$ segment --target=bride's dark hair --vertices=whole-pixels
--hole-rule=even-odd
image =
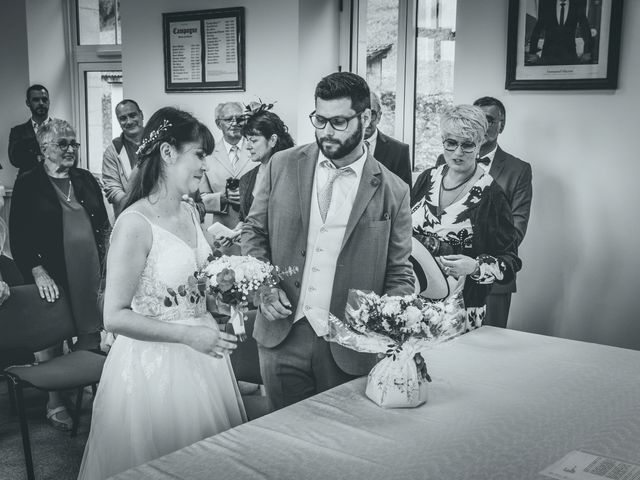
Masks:
[[[207,126],[188,113],[172,107],[163,107],[153,114],[144,128],[143,139],[137,153],[138,158],[137,167],[129,180],[129,188],[124,201],[123,209],[128,207],[140,199],[149,195],[165,176],[164,165],[160,153],[160,145],[165,142],[180,150],[185,143],[202,141],[203,149],[207,155],[212,154],[215,144],[213,136]]]

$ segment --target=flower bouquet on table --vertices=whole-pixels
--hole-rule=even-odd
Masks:
[[[465,311],[457,297],[440,301],[431,301],[416,295],[398,296],[379,296],[374,293],[357,290],[350,290],[343,321],[330,314],[329,327],[329,340],[356,351],[386,355],[369,373],[365,394],[377,404],[385,408],[416,407],[426,402],[427,382],[431,381],[424,358],[425,352],[430,345],[450,339],[464,332],[465,324]]]
[[[208,292],[214,295],[219,305],[228,306],[230,315],[230,321],[240,342],[247,338],[244,323],[250,302],[257,306],[262,295],[270,295],[273,287],[281,280],[296,273],[298,267],[289,267],[284,270],[250,256],[228,256],[215,252],[209,259],[209,263],[195,276],[199,278],[206,278]]]

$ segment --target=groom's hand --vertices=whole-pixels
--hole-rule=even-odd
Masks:
[[[265,319],[272,321],[288,317],[292,313],[291,308],[291,304],[283,290],[274,286],[269,293],[265,295],[261,295],[260,309]]]

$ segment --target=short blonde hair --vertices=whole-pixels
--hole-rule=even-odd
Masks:
[[[440,126],[442,137],[445,138],[450,135],[472,140],[478,147],[484,143],[486,133],[488,129],[488,123],[484,112],[479,107],[465,104],[451,106],[443,112],[440,119]]]
[[[61,135],[71,133],[75,138],[76,134],[75,130],[71,124],[65,120],[54,118],[49,122],[44,124],[38,129],[37,136],[37,140],[42,150],[46,144],[51,142]]]

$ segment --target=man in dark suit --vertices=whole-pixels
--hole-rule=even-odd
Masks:
[[[411,248],[411,222],[408,187],[370,154],[363,144],[364,130],[370,120],[369,89],[364,79],[350,72],[337,72],[323,78],[315,89],[316,110],[309,116],[315,128],[316,143],[294,147],[277,153],[271,159],[242,230],[242,253],[266,260],[283,268],[295,266],[299,273],[283,279],[270,295],[262,296],[253,334],[259,345],[260,366],[267,394],[274,408],[281,408],[367,373],[376,362],[375,355],[359,353],[327,340],[329,313],[343,318],[349,289],[369,290],[381,294],[402,295],[414,293],[413,273],[409,259]]]
[[[502,150],[497,143],[498,136],[504,129],[506,121],[506,110],[503,104],[498,99],[491,97],[481,97],[473,103],[483,110],[489,123],[485,141],[480,149],[478,163],[484,167],[503,190],[510,204],[517,237],[517,246],[521,243],[526,233],[530,212],[532,197],[532,173],[530,164]],[[494,283],[487,298],[486,318],[482,324],[505,328],[507,324],[512,293],[516,292],[516,278],[514,273],[514,280],[506,284]],[[445,161],[441,154],[436,163],[437,167]]]
[[[498,99],[491,97],[481,97],[473,103],[484,111],[489,125],[485,140],[480,150],[480,160],[488,163],[482,163],[491,175],[504,191],[511,207],[514,225],[517,235],[517,246],[521,243],[526,233],[530,212],[532,197],[532,173],[530,164],[502,150],[497,143],[499,134],[503,132],[506,121],[506,111],[504,105]],[[513,281],[503,285],[496,283],[492,285],[487,301],[486,318],[484,324],[506,328],[512,293],[516,291],[516,281],[515,274]]]
[[[39,163],[41,154],[40,148],[36,139],[36,133],[40,126],[51,121],[49,114],[49,107],[50,103],[48,90],[43,85],[35,84],[28,88],[26,94],[26,104],[32,114],[30,119],[23,124],[18,125],[12,128],[10,132],[8,154],[11,164],[19,169],[19,175],[33,168]]]
[[[526,65],[570,65],[584,63],[591,63],[593,44],[590,26],[586,14],[586,0],[541,0],[538,9],[538,17],[531,34],[529,45],[529,51],[526,57]],[[576,33],[583,39],[584,45],[583,51],[579,57],[576,48]],[[545,36],[540,57],[538,57],[538,43],[541,36]]]
[[[411,187],[412,182],[410,154],[409,145],[398,141],[380,132],[377,126],[382,116],[381,105],[378,96],[372,91],[370,96],[371,108],[371,123],[365,128],[365,143],[373,154],[374,158],[381,163],[400,178]]]

